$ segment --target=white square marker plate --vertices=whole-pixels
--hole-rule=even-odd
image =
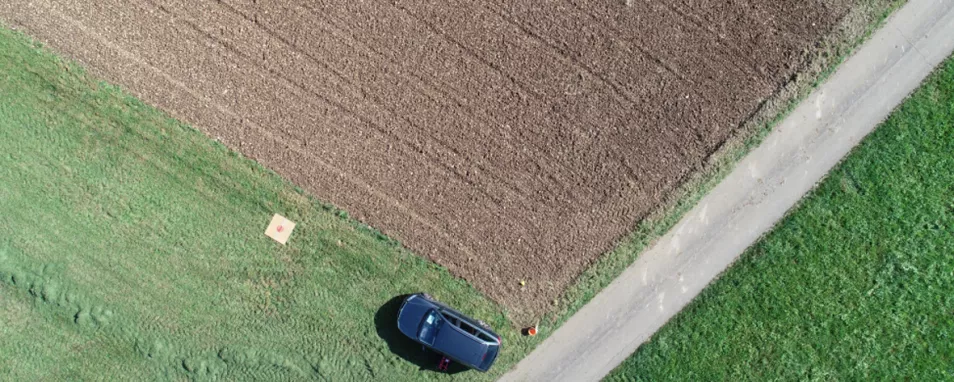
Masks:
[[[272,219],[265,232],[265,235],[284,245],[289,238],[296,224],[281,215],[275,214]]]

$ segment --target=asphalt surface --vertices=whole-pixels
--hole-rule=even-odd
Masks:
[[[504,377],[503,381],[591,381],[601,379],[624,360],[709,284],[802,198],[835,165],[917,87],[930,72],[954,50],[954,0],[912,0],[892,16],[887,23],[787,118],[672,230],[659,240],[619,277]]]

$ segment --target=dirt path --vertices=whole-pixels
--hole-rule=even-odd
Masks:
[[[701,1],[642,2],[562,0],[553,2],[482,0],[351,2],[329,1],[177,0],[8,0],[0,4],[0,17],[86,64],[95,72],[211,135],[445,266],[509,308],[517,320],[541,313],[594,258],[609,249],[689,173],[695,170],[759,104],[789,78],[803,54],[845,11],[844,0]]]
[[[646,252],[616,280],[593,299],[501,380],[508,381],[595,381],[603,377],[625,359],[689,302],[748,247],[766,232],[842,158],[916,88],[925,77],[954,50],[954,0],[911,0],[822,86],[798,107],[762,144],[749,155],[671,231]]]

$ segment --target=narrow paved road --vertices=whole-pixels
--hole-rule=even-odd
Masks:
[[[866,135],[912,92],[929,73],[954,50],[954,0],[911,0],[824,84],[806,100],[756,149],[740,162],[732,172],[670,231],[613,282],[504,377],[503,381],[592,381],[601,379],[646,341],[775,223]]]

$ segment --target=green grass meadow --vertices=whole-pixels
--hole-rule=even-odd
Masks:
[[[0,380],[263,380],[442,380],[446,379],[489,380],[505,371],[535,343],[513,331],[504,312],[466,283],[436,265],[413,254],[385,236],[348,218],[343,212],[314,200],[280,177],[128,95],[89,76],[76,65],[59,59],[19,33],[0,27],[0,339]],[[438,361],[420,358],[419,347],[408,347],[394,327],[396,296],[423,290],[498,328],[504,338],[504,350],[491,373],[466,372],[452,376],[420,369]],[[280,213],[298,223],[288,245],[283,247],[262,234],[273,213]]]
[[[656,380],[906,380],[917,381],[954,380],[954,58],[948,60],[907,100],[769,234],[744,254],[741,259],[608,377],[607,381]]]

